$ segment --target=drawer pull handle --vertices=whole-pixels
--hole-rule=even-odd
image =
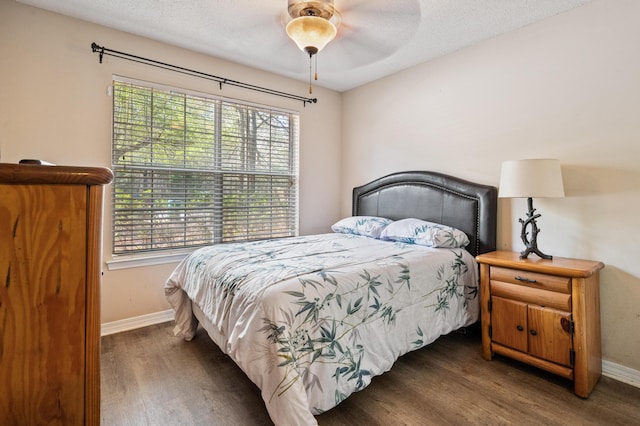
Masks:
[[[537,335],[537,331],[535,329],[531,329],[530,332],[531,335],[535,336]]]
[[[521,281],[529,283],[536,283],[538,282],[534,279],[526,278],[527,277],[516,276],[514,280]]]
[[[522,331],[524,330],[523,326],[519,325],[516,327],[518,331]]]

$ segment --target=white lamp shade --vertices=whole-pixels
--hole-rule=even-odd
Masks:
[[[517,160],[505,161],[502,165],[499,192],[498,196],[502,198],[533,198],[564,197],[564,190],[560,164],[559,160],[553,159],[526,159],[524,160]]]
[[[333,23],[326,19],[315,16],[302,16],[294,19],[289,22],[286,27],[286,31],[289,36],[297,45],[301,50],[306,51],[308,47],[316,48],[319,53],[330,41],[334,39],[337,33],[337,29]]]

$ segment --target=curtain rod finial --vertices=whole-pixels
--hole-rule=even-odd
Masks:
[[[91,45],[92,51],[93,52],[99,52],[99,63],[102,63],[103,61],[103,57],[105,48],[98,45],[94,42],[93,41]]]

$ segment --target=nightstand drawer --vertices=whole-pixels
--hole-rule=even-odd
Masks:
[[[545,290],[514,284],[498,281],[491,280],[491,295],[517,301],[539,305],[540,306],[553,308],[569,312],[571,311],[571,295],[569,294]]]
[[[491,266],[490,271],[490,280],[500,281],[549,291],[567,293],[571,293],[571,282],[570,278],[513,269]]]

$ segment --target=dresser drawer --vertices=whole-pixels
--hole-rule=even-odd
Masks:
[[[512,300],[539,305],[540,306],[553,308],[564,311],[571,312],[571,295],[566,293],[551,291],[499,281],[491,280],[491,296],[497,296]]]
[[[493,266],[490,267],[490,281],[497,281],[530,287],[537,289],[571,294],[571,278],[538,273],[525,271]]]

